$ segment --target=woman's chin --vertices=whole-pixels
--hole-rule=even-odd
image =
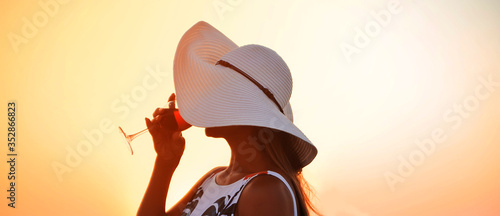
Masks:
[[[251,130],[252,126],[223,126],[221,127],[213,127],[205,128],[205,133],[207,137],[220,138],[227,138],[237,136],[246,132],[248,131],[246,130]]]
[[[217,128],[212,127],[210,128],[205,128],[205,134],[207,137],[220,138],[221,138],[219,131],[218,132]]]

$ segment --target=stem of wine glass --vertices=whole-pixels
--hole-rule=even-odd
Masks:
[[[137,137],[143,134],[147,131],[148,131],[148,128],[142,130],[134,134],[128,135],[124,132],[122,128],[119,125],[119,129],[120,131],[123,135],[128,145],[130,151],[133,156],[133,150],[131,144],[132,141]],[[171,109],[175,109],[175,95],[173,94],[169,97],[168,108]],[[154,125],[153,128],[155,127]]]
[[[144,129],[134,134],[130,135],[128,135],[128,136],[130,140],[131,141],[137,137],[143,134],[147,131],[148,131],[147,127],[146,129]]]
[[[147,128],[140,131],[134,134],[128,135],[125,133],[121,127],[119,127],[120,132],[122,133],[128,145],[130,151],[133,156],[133,150],[131,144],[132,141],[139,136],[145,133],[145,132],[149,130]]]

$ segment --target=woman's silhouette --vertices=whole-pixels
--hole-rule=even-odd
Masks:
[[[180,113],[187,122],[195,126],[204,127],[207,137],[225,138],[231,150],[230,164],[226,167],[216,167],[205,174],[189,191],[186,195],[166,212],[165,203],[171,179],[184,151],[185,141],[180,131],[169,131],[165,125],[166,109],[159,108],[154,111],[152,120],[146,118],[146,124],[153,138],[154,146],[157,155],[152,176],[138,211],[137,215],[237,215],[241,216],[256,215],[309,215],[309,209],[315,211],[308,198],[309,189],[301,174],[302,168],[311,162],[318,152],[310,141],[294,124],[289,100],[291,95],[292,85],[291,74],[286,64],[278,54],[270,49],[259,45],[248,45],[239,47],[220,32],[205,22],[199,22],[186,32],[179,43],[174,62],[174,81]],[[201,163],[219,155],[206,155],[196,160]],[[173,93],[169,99],[169,108],[175,108]]]

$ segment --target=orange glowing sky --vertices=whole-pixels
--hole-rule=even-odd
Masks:
[[[150,136],[146,135],[134,141],[134,156],[128,153],[117,127],[122,126],[127,133],[145,129],[144,117],[150,116],[156,107],[164,106],[167,98],[173,90],[172,64],[176,46],[183,33],[200,19],[209,22],[239,44],[261,44],[276,50],[290,66],[294,80],[294,88],[291,101],[295,122],[319,149],[319,155],[303,172],[316,191],[316,204],[324,215],[370,216],[380,215],[433,216],[500,215],[500,112],[500,29],[498,25],[500,4],[493,1],[416,1],[412,0],[334,1],[225,1],[70,1],[42,0],[0,2],[1,99],[3,110],[0,115],[7,115],[7,101],[17,102],[17,152],[16,209],[9,208],[7,198],[0,203],[2,215],[135,215],[151,174],[155,154]],[[173,205],[207,170],[229,162],[229,149],[223,141],[205,137],[203,128],[193,128],[183,133],[187,141],[186,150],[172,181],[167,206]],[[8,163],[2,162],[0,173],[1,196],[6,198]],[[0,139],[7,140],[7,119],[2,116]],[[7,147],[4,141],[0,152],[6,161]],[[55,171],[63,165],[69,169]]]

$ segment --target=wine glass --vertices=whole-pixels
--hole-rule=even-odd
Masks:
[[[173,111],[171,112],[167,112],[166,116],[167,126],[169,129],[174,130],[182,131],[187,129],[192,126],[184,120],[181,116],[178,110],[179,109],[167,109]],[[131,145],[131,143],[134,139],[148,131],[148,128],[142,130],[138,132],[133,134],[127,135],[121,127],[119,126],[118,128],[121,133],[124,137],[128,147],[132,155],[133,155],[133,149]],[[168,106],[171,107],[173,106]]]

